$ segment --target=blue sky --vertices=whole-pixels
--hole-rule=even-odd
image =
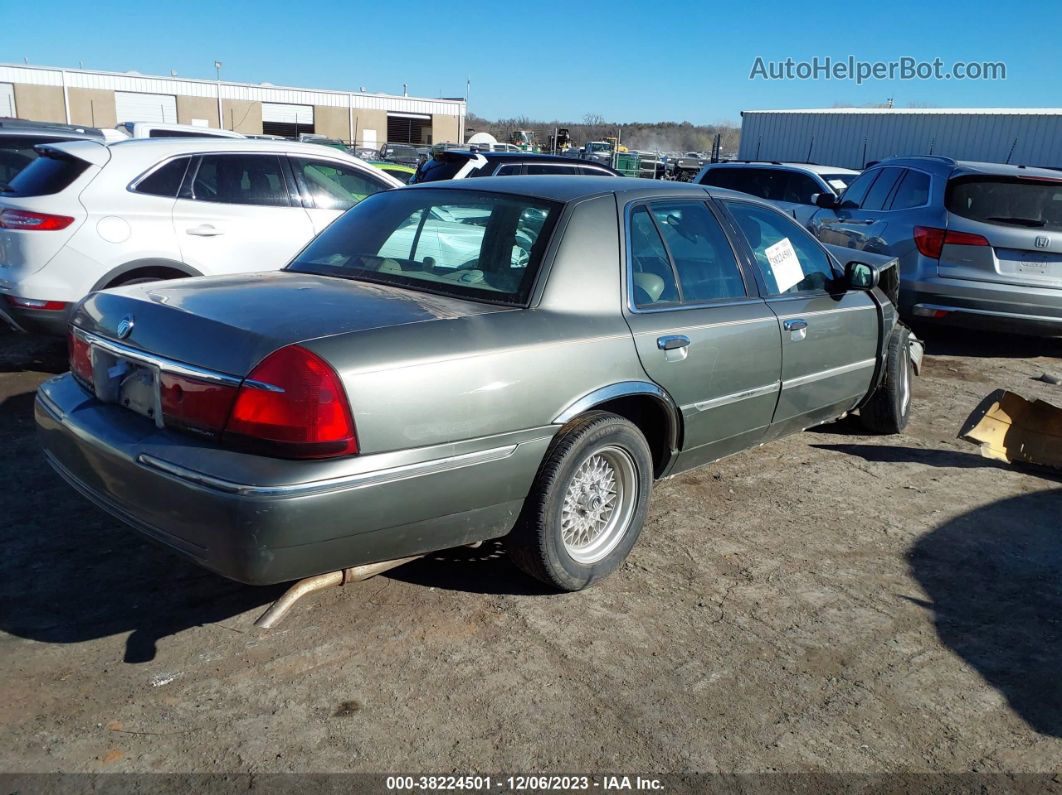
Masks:
[[[1058,33],[1062,28],[1062,3],[936,2],[827,3],[775,2],[688,3],[573,0],[567,3],[511,3],[511,13],[500,3],[334,2],[300,4],[293,1],[104,3],[53,0],[17,24],[6,24],[0,42],[0,61],[90,68],[213,78],[213,59],[223,60],[223,78],[241,81],[399,93],[406,81],[411,95],[463,96],[466,76],[471,78],[470,111],[491,119],[523,115],[536,119],[579,120],[589,112],[613,121],[687,120],[698,124],[738,119],[740,110],[875,103],[892,96],[897,106],[1062,106],[1062,71]],[[849,81],[749,81],[754,58],[808,60],[817,55],[875,61],[911,56],[920,60],[1005,62],[1006,81],[871,81],[861,86]],[[0,14],[10,20],[26,9],[23,2],[0,0]]]

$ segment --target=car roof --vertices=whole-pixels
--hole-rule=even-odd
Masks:
[[[850,174],[854,175],[860,173],[859,171],[842,167],[810,163],[782,162],[778,161],[730,161],[718,163],[709,164],[707,168],[732,167],[782,167],[792,169],[802,170],[820,175],[825,174]]]
[[[38,135],[44,138],[64,137],[71,140],[78,139],[85,139],[102,141],[104,137],[102,131],[96,128],[76,125],[8,118],[0,119],[0,136],[31,136]]]
[[[414,184],[403,189],[422,190],[438,189],[475,191],[510,194],[567,203],[597,196],[613,194],[621,196],[632,194],[649,197],[702,196],[734,197],[762,202],[739,192],[709,186],[673,181],[659,181],[634,177],[543,175],[518,175],[497,177],[480,177],[472,179],[447,180]]]
[[[1015,165],[974,161],[956,161],[949,157],[927,156],[905,156],[886,158],[874,164],[874,166],[888,165],[893,166],[915,166],[952,176],[969,175],[979,175],[1047,178],[1056,180],[1062,178],[1059,172],[1052,169],[1021,165]]]
[[[449,155],[456,154],[471,157],[479,155],[489,160],[506,161],[532,160],[537,161],[588,164],[594,164],[590,161],[583,161],[577,158],[545,153],[536,153],[521,151],[474,151],[463,149],[450,149],[445,151]]]

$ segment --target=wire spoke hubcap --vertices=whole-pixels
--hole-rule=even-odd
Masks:
[[[576,469],[565,491],[562,507],[561,520],[562,540],[566,551],[577,563],[592,564],[607,556],[619,543],[630,525],[637,499],[637,481],[635,465],[630,455],[621,448],[609,446],[591,452]]]

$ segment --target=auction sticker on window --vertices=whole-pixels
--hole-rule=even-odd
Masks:
[[[778,292],[784,292],[800,282],[804,279],[804,274],[795,250],[788,238],[784,238],[778,242],[765,248],[764,253],[767,258],[776,281]]]

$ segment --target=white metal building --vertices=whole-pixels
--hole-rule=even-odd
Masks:
[[[1053,167],[1062,167],[1062,109],[931,109],[840,108],[834,109],[743,111],[739,159],[806,162],[860,169],[868,162],[891,156],[914,155],[940,155],[956,159]]]
[[[368,146],[387,141],[421,144],[463,141],[466,110],[465,100],[277,86],[269,83],[243,83],[79,69],[0,64],[0,116],[108,127],[127,121],[161,121],[223,128],[251,134],[276,134],[289,136],[312,132]]]

